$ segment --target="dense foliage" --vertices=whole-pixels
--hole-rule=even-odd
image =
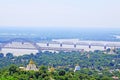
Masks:
[[[20,70],[17,66],[13,65],[12,64],[9,68],[1,69],[0,72],[0,80],[113,80],[112,77],[113,75],[108,72],[107,70],[102,73],[104,74],[99,74],[99,72],[95,70],[83,69],[82,69],[79,71],[74,72],[72,71],[67,71],[63,69],[56,69],[52,71],[49,71],[47,67],[45,66],[41,66],[39,67],[39,71],[28,71]],[[119,74],[119,72],[116,73]],[[105,74],[108,73],[110,74]]]
[[[114,52],[116,53],[111,55],[109,54],[104,54],[104,52],[102,51],[97,50],[93,52],[66,52],[52,53],[47,51],[45,52],[41,52],[34,54],[19,56],[17,57],[12,55],[12,53],[9,53],[4,57],[3,53],[0,53],[0,68],[1,66],[0,75],[0,80],[37,80],[74,80],[111,80],[113,76],[115,76],[120,77],[119,68],[120,70],[120,51],[119,49]],[[18,68],[21,66],[25,66],[24,67],[28,64],[30,59],[34,59],[33,60],[39,68],[39,71],[22,71]],[[73,71],[76,65],[76,64],[80,66],[81,70],[74,73]],[[55,68],[55,71],[52,72],[48,71],[48,67],[51,66]],[[107,53],[109,53],[109,50],[107,50]],[[40,65],[45,65],[43,66]]]
[[[19,56],[17,57],[12,55],[12,53],[10,53],[6,54],[5,58],[1,52],[0,55],[0,66],[1,68],[6,66],[10,66],[12,64],[16,64],[18,66],[26,66],[31,58],[32,59],[33,59],[38,66],[43,65],[47,66],[60,67],[65,67],[74,68],[76,64],[80,65],[81,68],[89,68],[100,69],[100,70],[107,67],[108,68],[112,69],[116,69],[120,68],[120,53],[119,49],[113,56],[113,54],[109,55],[111,54],[104,54],[104,52],[103,51],[99,51],[97,50],[93,52],[66,52],[52,53],[47,51],[45,52],[41,52],[34,54]]]

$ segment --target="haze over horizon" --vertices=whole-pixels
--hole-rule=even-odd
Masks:
[[[97,28],[105,28],[110,29],[108,28],[114,29],[112,28],[118,29],[120,26],[120,22],[119,24],[120,18],[120,9],[119,11],[120,5],[120,0],[98,0],[76,0],[58,0],[60,1],[52,0],[22,0],[18,1],[14,0],[1,0],[0,3],[0,28],[3,27],[7,28],[7,27],[11,28],[13,27],[17,29],[18,27],[21,28],[60,28],[64,28],[68,29],[73,28]]]

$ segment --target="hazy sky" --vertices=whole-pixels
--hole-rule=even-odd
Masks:
[[[0,26],[12,26],[21,27],[19,26],[26,27],[34,26],[39,27],[67,27],[65,28],[70,27],[120,27],[120,0],[0,0]]]

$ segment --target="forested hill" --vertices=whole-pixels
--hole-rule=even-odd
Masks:
[[[118,48],[115,52],[115,54],[107,54],[107,53],[111,52],[109,50],[105,51],[107,52],[105,55],[105,53],[106,52],[97,50],[93,52],[66,52],[52,53],[47,51],[45,52],[41,52],[34,54],[19,56],[17,57],[12,55],[12,53],[9,53],[4,57],[3,53],[0,53],[0,66],[1,68],[0,73],[0,77],[5,77],[5,76],[13,78],[14,78],[16,79],[15,80],[19,80],[18,78],[16,78],[15,77],[16,75],[20,77],[23,76],[27,78],[30,78],[30,75],[34,75],[31,77],[35,79],[33,80],[39,80],[39,78],[36,78],[35,75],[38,74],[39,74],[38,76],[40,77],[44,74],[33,72],[29,72],[24,71],[22,72],[20,71],[19,73],[19,67],[26,67],[29,62],[30,59],[34,59],[33,60],[39,69],[42,65],[47,68],[50,67],[54,67],[56,73],[52,73],[52,76],[48,71],[48,69],[46,69],[45,74],[46,75],[42,78],[41,79],[45,80],[44,77],[47,76],[47,78],[46,80],[51,76],[56,80],[83,80],[79,78],[85,77],[89,79],[86,80],[90,80],[90,78],[95,78],[92,80],[99,80],[100,76],[102,78],[106,77],[110,79],[102,79],[104,80],[108,80],[112,79],[113,76],[117,76],[120,77],[119,73],[120,65],[120,51]],[[9,68],[13,66],[10,65],[16,65],[13,67],[17,70],[12,74],[8,74],[10,73]],[[81,70],[78,72],[73,72],[76,65],[79,65]],[[59,73],[59,70],[63,70],[64,74],[62,77],[64,79],[61,79],[61,77]],[[75,75],[74,77],[70,79],[69,77]],[[9,79],[0,79],[3,80],[11,80]],[[26,79],[20,79],[20,80],[28,80]],[[81,73],[82,77],[80,75]]]
[[[5,57],[2,52],[1,54],[0,52],[0,65],[1,69],[2,67],[11,66],[9,65],[14,64],[18,66],[22,66],[20,65],[26,66],[29,62],[30,59],[34,59],[32,60],[35,61],[36,65],[40,66],[41,65],[50,66],[57,67],[62,66],[70,68],[74,68],[76,64],[80,65],[81,68],[91,68],[102,69],[108,67],[112,69],[115,68],[120,68],[119,64],[120,62],[120,52],[119,48],[118,51],[117,49],[114,55],[112,54],[106,54],[110,52],[109,49],[105,55],[105,52],[97,50],[93,52],[66,52],[52,53],[47,51],[45,52],[41,52],[34,54],[31,53],[30,55],[17,56],[13,56],[13,54],[11,53],[7,53]]]

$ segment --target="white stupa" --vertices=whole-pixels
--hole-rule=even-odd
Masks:
[[[76,66],[75,67],[74,72],[75,72],[80,70],[80,66],[78,65]]]
[[[32,59],[31,59],[29,63],[26,68],[26,70],[29,70],[38,71],[38,69],[34,63]]]

